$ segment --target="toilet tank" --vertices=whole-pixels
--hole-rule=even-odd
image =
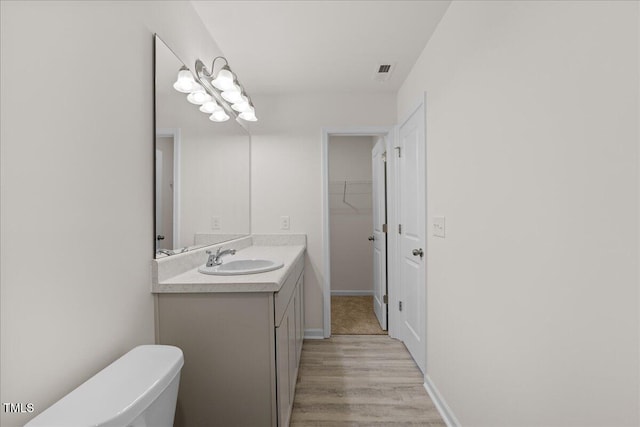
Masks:
[[[86,427],[90,426],[147,427],[169,427],[173,425],[181,369],[183,365],[183,353],[178,347],[163,345],[143,345],[133,349],[91,378],[30,421],[26,426],[31,427]]]

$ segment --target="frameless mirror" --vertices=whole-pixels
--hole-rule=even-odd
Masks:
[[[250,137],[246,130],[232,118],[225,122],[212,122],[207,114],[199,111],[199,106],[187,102],[187,95],[172,88],[180,69],[184,64],[159,37],[155,36],[155,251],[156,257],[175,254],[194,248],[222,242],[250,234]]]

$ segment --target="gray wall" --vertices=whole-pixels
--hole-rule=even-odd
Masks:
[[[427,237],[427,373],[463,426],[623,426],[639,424],[639,211],[638,2],[497,2],[453,2],[398,94],[399,122],[426,90],[428,222],[436,215],[446,215],[447,238]]]
[[[153,298],[150,292],[153,241],[153,107],[153,32],[157,32],[190,65],[196,57],[211,58],[220,52],[187,2],[148,1],[136,2],[1,2],[1,234],[1,402],[34,403],[34,414],[1,414],[0,424],[6,426],[21,425],[134,346],[154,342]]]

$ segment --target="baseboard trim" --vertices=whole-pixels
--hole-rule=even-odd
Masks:
[[[374,292],[373,290],[332,290],[331,292],[331,296],[371,296],[375,293]]]
[[[324,339],[324,333],[323,329],[305,329],[304,334],[304,339]]]
[[[442,397],[433,383],[427,375],[424,376],[425,380],[423,385],[428,394],[448,427],[460,427],[461,425],[446,402]]]

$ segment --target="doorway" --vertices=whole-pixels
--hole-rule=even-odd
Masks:
[[[157,128],[156,132],[155,155],[156,169],[155,178],[156,205],[155,230],[155,249],[156,253],[160,250],[171,250],[180,246],[180,212],[179,208],[180,198],[180,156],[181,134],[180,129],[174,128]]]
[[[383,170],[378,163],[384,150],[384,138],[377,136],[347,135],[336,136],[330,135],[328,143],[330,255],[331,271],[331,335],[377,335],[386,334],[386,304],[382,304],[380,294],[386,294],[386,276],[379,274],[386,272],[386,236],[375,231],[382,228],[378,225],[380,211],[384,223],[386,208],[383,194],[381,210],[374,207],[374,200],[378,200],[379,192],[373,189],[385,188],[384,174],[374,173]]]
[[[342,129],[323,129],[322,141],[323,213],[323,249],[325,264],[323,269],[324,277],[323,336],[328,339],[331,335],[331,260],[329,194],[329,162],[328,149],[330,136],[377,136],[383,138],[386,158],[386,197],[387,201],[385,238],[387,250],[386,258],[387,294],[381,296],[386,305],[388,336],[403,341],[421,371],[426,372],[426,197],[426,165],[425,112],[426,98],[422,98],[418,105],[398,127]]]
[[[381,233],[383,224],[386,220],[386,212],[380,217],[380,210],[373,205],[386,204],[386,168],[375,163],[385,159],[385,154],[393,145],[394,127],[373,127],[353,129],[323,129],[323,191],[324,195],[323,212],[323,237],[325,260],[324,318],[323,333],[327,339],[333,333],[348,333],[355,334],[359,332],[332,331],[332,307],[344,305],[347,312],[365,311],[369,318],[369,324],[377,328],[377,332],[361,332],[385,334],[390,328],[387,314],[386,235]],[[374,227],[374,217],[381,222],[378,227]]]

